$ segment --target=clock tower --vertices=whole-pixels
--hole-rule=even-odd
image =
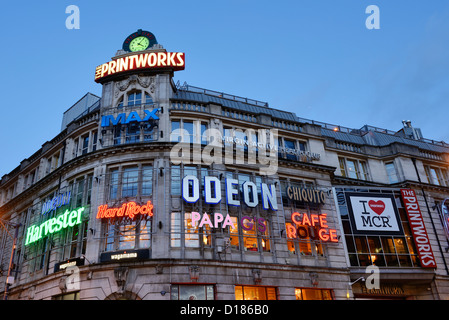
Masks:
[[[95,73],[95,81],[103,85],[101,104],[101,120],[100,136],[103,147],[136,143],[156,141],[169,141],[170,137],[169,107],[171,98],[175,90],[172,78],[175,71],[183,70],[185,66],[185,55],[181,52],[167,52],[157,41],[155,35],[150,32],[140,29],[125,38],[122,47],[110,61],[97,66]]]

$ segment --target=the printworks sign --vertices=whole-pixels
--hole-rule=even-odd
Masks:
[[[95,82],[100,82],[105,78],[112,75],[119,75],[129,71],[140,70],[163,69],[168,69],[176,71],[185,69],[185,54],[181,52],[146,52],[124,56],[122,57],[103,64],[96,67],[95,76]]]
[[[430,244],[430,240],[426,229],[422,215],[415,192],[411,189],[401,189],[402,200],[403,199],[414,241],[418,251],[422,267],[427,268],[436,268],[437,266],[435,258]]]
[[[393,195],[369,193],[346,193],[346,200],[351,221],[353,233],[358,234],[400,235],[403,235],[403,231],[398,212]]]

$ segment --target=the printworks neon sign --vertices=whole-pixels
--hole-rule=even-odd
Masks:
[[[148,121],[152,119],[155,120],[159,120],[159,117],[155,114],[159,112],[159,108],[156,108],[152,110],[144,110],[145,114],[141,116],[135,111],[130,112],[128,116],[126,113],[121,113],[114,117],[114,115],[108,115],[102,116],[101,127],[107,127],[112,124],[114,126],[120,124],[126,124],[134,122],[144,122]]]
[[[77,209],[71,210],[67,210],[62,214],[57,217],[49,219],[39,225],[31,225],[27,230],[25,245],[28,245],[37,241],[49,235],[74,226],[82,223],[82,214],[85,209],[86,208],[82,207]]]

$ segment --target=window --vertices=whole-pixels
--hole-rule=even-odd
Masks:
[[[339,157],[339,163],[340,175],[344,177],[353,178],[351,179],[369,180],[369,176],[366,161],[354,159],[349,159],[341,157]]]
[[[198,121],[190,120],[172,120],[171,123],[171,128],[170,141],[175,142],[180,142],[182,141],[188,143],[200,143],[204,145],[208,143],[208,138],[206,133],[208,126],[207,122]]]
[[[109,200],[113,200],[121,198],[135,198],[139,196],[151,196],[152,192],[153,166],[142,164],[143,165],[127,166],[125,167],[111,168],[106,178],[108,180],[107,184]]]
[[[276,287],[254,286],[235,286],[235,300],[277,300],[276,295]]]
[[[89,142],[89,135],[87,135],[81,138],[82,142],[82,150],[81,154],[86,154],[88,152]]]
[[[295,291],[296,300],[332,300],[332,290],[328,289],[303,288],[296,288]]]
[[[122,197],[133,197],[137,196],[138,180],[138,167],[127,167],[123,169],[122,186]]]
[[[390,162],[385,164],[387,174],[389,181],[390,184],[396,183],[399,181],[394,162]]]
[[[140,105],[142,102],[142,94],[143,93],[139,92],[128,93],[128,106],[133,106]]]
[[[76,292],[72,293],[64,294],[52,297],[52,300],[80,300],[79,293],[80,292]]]
[[[427,178],[429,183],[431,184],[445,186],[449,186],[448,176],[448,172],[447,169],[443,168],[435,167],[426,165],[425,168]]]
[[[143,249],[151,247],[151,240],[152,220],[145,216],[140,216],[134,219],[136,220],[121,219],[117,219],[104,225],[104,231],[103,235],[104,241],[104,251],[111,251],[131,249]]]
[[[139,106],[143,104],[148,105],[153,105],[154,103],[152,98],[151,95],[144,91],[134,90],[125,95],[123,95],[119,100],[117,106],[117,108],[123,108],[124,106],[131,107]],[[125,99],[124,99],[126,95],[126,101],[124,101]],[[142,100],[143,98],[144,96],[144,100]]]
[[[214,300],[214,285],[187,285],[171,284],[170,296],[171,300]]]

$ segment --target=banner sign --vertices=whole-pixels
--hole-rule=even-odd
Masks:
[[[354,235],[355,234],[360,234],[395,235],[403,235],[403,231],[398,212],[393,195],[369,193],[346,193],[346,201]]]
[[[430,243],[429,237],[427,233],[426,229],[422,215],[415,192],[411,189],[401,189],[402,198],[404,202],[410,225],[414,241],[418,251],[421,264],[422,267],[427,268],[437,268],[436,262]]]

